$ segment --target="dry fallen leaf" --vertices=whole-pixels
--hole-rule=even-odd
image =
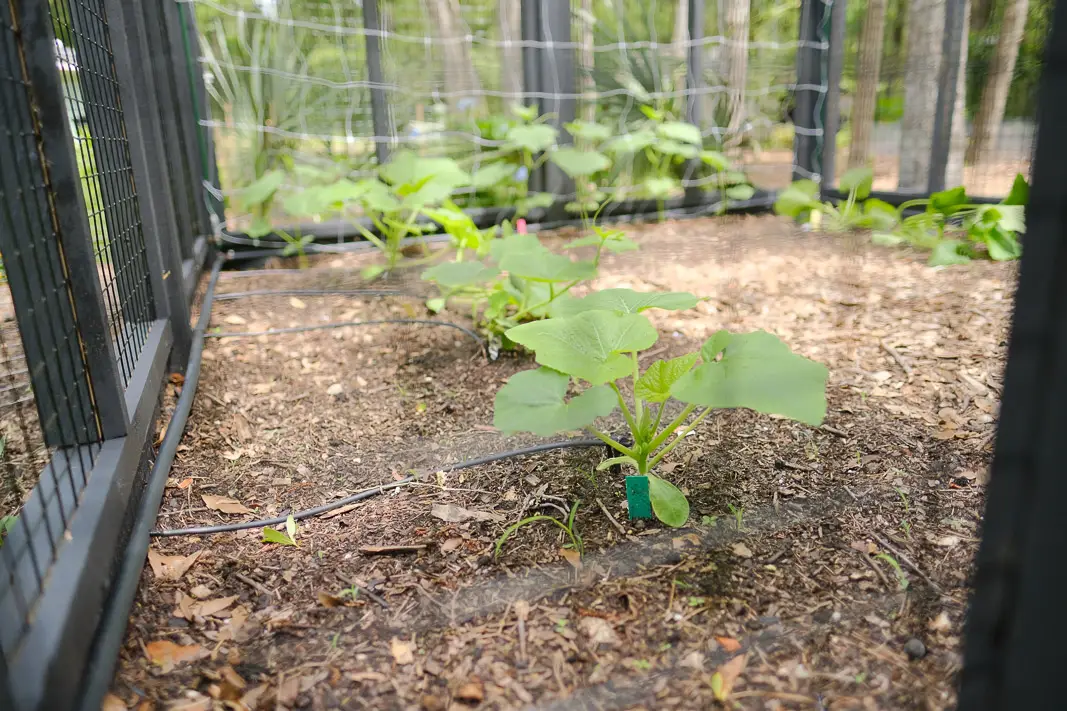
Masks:
[[[732,653],[738,651],[741,647],[741,643],[736,639],[729,637],[715,637],[715,639],[726,653]]]
[[[441,544],[440,551],[444,553],[450,552],[457,549],[463,543],[463,539],[457,537],[448,539]]]
[[[474,703],[479,703],[484,700],[484,686],[480,680],[475,679],[460,686],[455,693],[455,698],[464,701]]]
[[[195,615],[201,617],[213,616],[226,610],[237,600],[237,596],[231,596],[196,603],[193,609]]]
[[[739,655],[722,665],[713,675],[711,681],[712,690],[716,700],[723,702],[727,701],[738,677],[743,671],[747,663],[747,655]]]
[[[390,650],[395,662],[399,665],[405,665],[414,663],[414,655],[415,647],[413,643],[404,641],[397,638],[393,638],[390,643]]]
[[[483,521],[502,522],[505,520],[504,516],[493,512],[469,510],[452,504],[434,504],[431,509],[431,515],[447,522],[454,523],[459,523],[467,521]]]
[[[250,422],[244,414],[240,413],[235,413],[234,418],[234,428],[238,437],[242,440],[247,441],[254,439],[254,433]]]
[[[185,479],[178,483],[177,488],[181,490],[186,489],[193,484],[194,478],[190,477]]]
[[[251,513],[251,511],[238,501],[229,497],[210,495],[201,495],[206,506],[210,509],[229,514],[240,514]]]
[[[580,569],[582,565],[582,561],[581,554],[576,550],[564,548],[560,548],[559,551],[560,555],[576,569]]]
[[[344,601],[340,598],[331,594],[324,592],[319,592],[317,595],[317,599],[320,605],[327,608],[336,608],[344,605]]]
[[[162,580],[178,581],[190,569],[203,552],[202,550],[186,556],[169,556],[163,555],[154,549],[150,549],[148,555],[150,565],[156,578]]]
[[[201,600],[207,599],[212,593],[211,589],[204,585],[197,585],[190,590],[190,594],[194,597]]]
[[[358,508],[363,504],[359,503],[352,503],[354,504],[349,504],[328,512],[320,517],[322,519],[330,519],[345,514]]]
[[[267,684],[262,684],[249,690],[242,696],[240,701],[243,706],[248,709],[253,710],[260,708],[262,703],[266,698],[271,685]]]
[[[179,664],[197,659],[205,654],[205,650],[200,645],[194,644],[185,646],[176,644],[167,640],[156,640],[145,645],[145,650],[149,660],[160,667],[163,674],[172,670]]]
[[[746,558],[751,558],[753,554],[749,548],[743,543],[739,542],[732,545],[731,548],[732,552],[739,557]]]
[[[103,700],[101,707],[101,711],[127,711],[127,707],[126,703],[116,696],[114,694],[108,693]]]
[[[611,624],[605,620],[597,617],[583,617],[580,621],[578,626],[581,631],[588,636],[591,643],[595,646],[601,644],[606,644],[611,646],[618,645],[620,641]]]
[[[218,641],[221,642],[229,640],[240,641],[245,635],[241,634],[249,616],[249,612],[247,608],[243,606],[238,606],[231,611],[229,624],[218,631]]]
[[[680,550],[690,546],[699,546],[701,542],[700,538],[694,533],[689,533],[673,538],[672,541],[672,547],[676,550]]]
[[[951,622],[947,612],[943,611],[937,616],[929,622],[928,627],[931,631],[946,632],[951,629]]]

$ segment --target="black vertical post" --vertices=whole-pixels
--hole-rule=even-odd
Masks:
[[[946,186],[946,174],[952,139],[952,128],[960,67],[961,44],[965,41],[964,13],[966,0],[948,0],[945,4],[945,34],[942,46],[942,56],[936,103],[927,190],[932,193],[944,190]]]
[[[840,107],[840,87],[844,62],[846,19],[846,0],[831,0],[831,5],[829,42],[827,62],[826,93],[823,114],[825,118],[822,159],[822,185],[824,190],[832,189],[836,179],[836,137],[841,124]]]
[[[700,41],[704,39],[705,15],[705,0],[688,0],[688,33],[690,44],[687,53],[687,70],[686,85],[689,93],[686,102],[686,117],[688,122],[697,126],[702,126],[702,109],[703,95],[700,91],[704,86],[703,67],[704,44]]]
[[[388,115],[387,104],[384,88],[384,77],[381,60],[381,28],[379,0],[363,0],[363,19],[365,34],[368,80],[371,86],[370,91],[373,130],[375,135],[375,151],[378,164],[383,165],[388,161],[389,149],[386,140],[392,137]]]
[[[528,96],[523,103],[537,106],[542,111],[542,101],[540,97],[545,90],[542,81],[542,67],[540,59],[541,52],[539,43],[543,42],[542,33],[542,0],[520,0],[520,25],[522,45],[523,83],[523,92]],[[544,190],[544,171],[535,171],[528,179],[529,191],[539,192]]]
[[[128,422],[122,381],[108,324],[82,189],[73,148],[73,137],[55,54],[55,42],[48,2],[25,2],[14,5],[23,39],[22,44],[29,82],[32,87],[47,183],[52,201],[51,210],[55,228],[60,240],[72,304],[76,305],[76,323],[89,371],[89,378],[93,401],[103,437],[107,439],[125,436]],[[47,359],[33,367],[43,369],[49,368]],[[53,447],[74,443],[47,441]],[[45,438],[56,435],[46,428]]]
[[[1038,99],[1038,135],[1031,190],[1026,211],[1027,230],[1010,335],[1002,401],[971,602],[966,624],[958,709],[962,711],[999,711],[1003,709],[1050,709],[1060,706],[1062,694],[1062,651],[1067,632],[1067,617],[1062,614],[1062,592],[1067,586],[1067,528],[1064,524],[1063,502],[1067,496],[1067,479],[1063,471],[1063,436],[1067,428],[1067,239],[1067,136],[1062,127],[1067,124],[1067,5],[1061,2],[1054,9]]]
[[[542,114],[552,115],[551,123],[559,129],[558,144],[570,143],[573,139],[563,128],[564,124],[572,122],[577,118],[577,70],[575,50],[571,44],[572,14],[570,0],[542,0],[541,27],[543,44],[540,49],[542,84],[544,91],[541,101]],[[545,171],[544,190],[559,196],[569,196],[574,190],[574,183],[565,173],[553,164],[547,162],[541,169]]]
[[[816,115],[820,93],[815,87],[822,87],[821,60],[823,51],[820,47],[820,27],[823,1],[819,0],[802,0],[799,28],[799,44],[796,55],[796,88],[794,94],[795,103],[793,117],[795,131],[793,180],[810,179],[820,174]]]
[[[125,126],[146,247],[151,284],[158,315],[170,319],[174,344],[172,365],[180,371],[184,369],[191,342],[190,314],[185,298],[179,239],[169,187],[164,175],[166,167],[153,82],[147,80],[148,52],[144,42],[145,35],[141,4],[114,0],[104,0],[116,73],[124,109]]]
[[[3,653],[0,651],[0,709],[15,709],[7,668]]]
[[[212,234],[212,227],[204,195],[203,181],[206,174],[204,159],[200,150],[200,130],[195,104],[194,88],[190,75],[190,54],[194,46],[188,46],[187,30],[183,27],[182,8],[186,3],[166,1],[161,3],[169,47],[169,56],[162,59],[171,61],[175,82],[176,102],[179,110],[178,121],[189,172],[187,179],[191,188],[192,207],[195,211],[194,232],[180,237],[191,242],[195,236]]]
[[[193,86],[194,109],[196,114],[196,126],[202,158],[206,162],[204,178],[214,191],[205,196],[213,220],[210,226],[212,233],[225,222],[225,212],[223,200],[219,196],[221,192],[213,135],[209,127],[203,125],[201,121],[210,118],[210,103],[203,72],[199,62],[199,36],[192,3],[177,3],[182,18],[183,40],[188,43],[190,52],[195,53],[189,63],[190,80]]]

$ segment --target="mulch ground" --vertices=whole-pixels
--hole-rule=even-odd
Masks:
[[[830,368],[829,413],[821,429],[739,410],[719,412],[675,450],[660,472],[687,492],[693,509],[689,528],[675,530],[627,518],[621,476],[595,470],[604,448],[561,450],[450,472],[447,465],[538,441],[531,437],[504,438],[491,428],[493,395],[506,378],[532,361],[509,354],[491,363],[461,331],[428,326],[380,325],[208,341],[197,399],[158,518],[162,530],[239,522],[305,509],[415,474],[416,481],[299,525],[295,546],[264,543],[261,530],[154,539],[109,702],[114,709],[695,709],[726,705],[746,709],[938,709],[953,706],[970,572],[978,540],[1016,272],[1014,265],[981,263],[939,271],[925,267],[923,255],[871,247],[860,237],[813,234],[766,216],[682,221],[628,228],[642,250],[609,258],[595,287],[688,290],[708,299],[688,313],[649,312],[662,336],[652,355],[688,353],[716,329],[766,329]],[[396,282],[415,296],[248,296],[217,301],[211,328],[230,332],[368,319],[427,318],[416,279]],[[362,257],[328,256],[297,272],[223,273],[218,294],[285,288],[355,288]],[[494,554],[494,544],[509,524],[536,513],[559,516],[576,501],[585,558],[571,554],[558,527],[543,523],[522,527]]]

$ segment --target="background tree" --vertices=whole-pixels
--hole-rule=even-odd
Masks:
[[[886,13],[888,0],[869,0],[859,43],[859,49],[856,73],[856,93],[853,101],[851,117],[851,142],[849,154],[849,167],[864,167],[870,162],[870,142],[873,129],[884,41]]]
[[[468,34],[462,19],[458,0],[426,0],[426,8],[431,22],[430,29],[435,30],[438,41],[436,49],[444,67],[444,84],[451,98],[450,103],[454,104],[471,95],[481,104],[480,88],[481,84],[473,64],[470,45],[464,41],[464,37]]]
[[[941,66],[945,11],[944,0],[913,0],[909,3],[907,29],[907,55],[904,80],[904,104],[902,120],[898,186],[900,191],[921,192],[927,188],[939,75]]]
[[[727,135],[735,135],[741,130],[745,116],[745,90],[747,81],[750,4],[749,0],[725,0],[725,26],[727,43],[726,60],[726,83],[729,100],[728,106],[729,118],[727,125]]]
[[[966,40],[961,42],[959,68],[957,77],[956,92],[950,138],[950,146],[945,175],[946,187],[963,184],[963,173],[965,153],[967,145],[967,91],[968,43]],[[970,26],[971,0],[964,0],[962,24],[965,29]]]
[[[972,138],[966,154],[966,161],[972,164],[987,158],[995,146],[997,134],[1003,121],[1007,102],[1027,16],[1028,0],[1006,0],[994,57],[989,70],[978,111],[975,117]]]
[[[501,90],[517,96],[523,89],[523,76],[521,38],[521,7],[520,0],[498,0],[497,13],[498,32],[500,41],[505,43],[500,52],[500,76]],[[506,101],[510,103],[514,98],[509,97]]]

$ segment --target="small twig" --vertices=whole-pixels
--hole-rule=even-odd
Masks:
[[[359,585],[351,579],[338,575],[338,577],[343,582],[349,585],[360,594],[364,594],[370,599],[378,604],[385,609],[390,609],[389,603],[383,598],[364,586]],[[417,589],[421,591],[421,587]]]
[[[894,589],[885,575],[873,560],[871,560],[868,554],[857,551],[863,560],[876,574],[880,578],[887,589],[892,590]]]
[[[610,522],[621,535],[626,535],[626,530],[613,516],[604,504],[598,497],[595,500],[601,510]]]
[[[261,583],[241,573],[234,573],[235,577],[242,582],[250,586],[261,593],[271,597],[273,597],[273,593]]]
[[[891,552],[903,563],[919,576],[937,592],[941,591],[940,587],[931,579],[914,563],[910,559],[880,536],[872,531],[871,536]]]
[[[819,427],[820,430],[844,438],[848,437],[847,433],[841,430],[825,424]]]
[[[910,380],[912,376],[912,372],[911,367],[907,364],[899,353],[899,352],[884,339],[880,343],[882,348],[886,351],[901,368]]]

